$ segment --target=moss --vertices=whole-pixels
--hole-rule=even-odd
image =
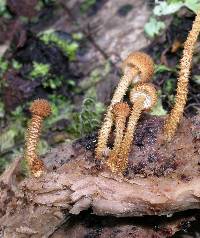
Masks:
[[[48,88],[55,89],[61,86],[62,84],[62,78],[57,77],[55,78],[50,78],[46,79],[43,83],[42,81],[42,84],[44,88]]]
[[[54,44],[61,49],[66,56],[71,60],[75,60],[78,48],[79,48],[79,44],[75,41],[71,41],[71,42],[61,38],[54,32],[52,31],[46,31],[48,32],[44,32],[40,37],[41,40],[46,44],[52,43]]]
[[[95,98],[87,98],[83,100],[82,106],[80,112],[73,113],[72,118],[72,123],[68,131],[73,135],[76,137],[84,136],[93,132],[99,127],[101,120],[102,113],[103,113],[105,109],[103,104],[99,102],[97,102]]]
[[[15,60],[12,60],[12,67],[16,70],[17,70],[21,69],[22,65],[21,63]]]
[[[33,62],[33,69],[30,74],[31,77],[35,78],[42,77],[46,76],[49,72],[50,68],[50,65],[46,64],[39,63],[37,62]]]

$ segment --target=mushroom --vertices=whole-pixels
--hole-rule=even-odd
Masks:
[[[127,167],[128,161],[128,157],[133,139],[137,123],[142,112],[142,111],[151,109],[155,104],[157,100],[156,90],[152,84],[146,84],[148,83],[144,84],[141,84],[137,85],[131,90],[130,95],[130,99],[133,104],[126,131],[123,139],[120,146],[118,155],[115,154],[111,161],[113,161],[111,169],[112,172],[116,172],[123,173]]]
[[[108,106],[107,112],[105,116],[104,121],[98,135],[98,141],[96,149],[96,158],[100,159],[101,158],[103,153],[107,147],[107,143],[110,131],[111,131],[112,125],[113,124],[112,111],[113,105],[114,105],[122,100],[129,86],[129,85],[141,82],[146,82],[151,79],[152,76],[154,71],[154,65],[153,61],[150,56],[144,53],[140,52],[133,52],[135,53],[131,53],[123,63],[122,67],[124,74],[119,83],[115,91],[109,107]]]
[[[109,157],[107,161],[108,166],[113,167],[112,163],[114,163],[116,162],[112,160],[118,153],[119,148],[122,140],[126,124],[126,120],[130,113],[130,109],[127,103],[121,102],[114,105],[112,111],[114,117],[115,123],[115,138],[113,148],[109,155]]]
[[[51,108],[50,105],[47,100],[41,99],[36,99],[32,104],[29,110],[32,114],[32,117],[30,123],[28,124],[28,128],[26,133],[26,137],[25,150],[24,157],[26,160],[30,169],[30,170],[34,177],[39,177],[45,171],[43,162],[39,159],[37,154],[37,150],[36,150],[38,145],[40,133],[41,133],[42,123],[45,117],[49,116],[51,112]]]
[[[183,115],[184,108],[187,101],[188,88],[188,84],[190,73],[194,48],[194,46],[198,38],[198,37],[200,30],[200,11],[199,11],[193,23],[192,29],[189,34],[185,43],[184,47],[183,54],[180,64],[180,70],[179,77],[177,85],[177,91],[175,99],[175,104],[173,108],[167,118],[165,123],[164,130],[164,135],[167,141],[170,141],[173,137],[176,131],[178,125]]]

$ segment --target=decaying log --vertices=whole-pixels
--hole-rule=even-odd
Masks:
[[[150,215],[170,215],[176,212],[191,209],[200,209],[200,138],[200,117],[195,117],[191,119],[184,119],[181,124],[172,142],[168,143],[164,142],[162,134],[163,124],[163,118],[159,117],[145,117],[138,126],[129,159],[129,164],[126,172],[121,176],[113,174],[105,167],[103,162],[94,160],[94,150],[96,142],[96,136],[91,136],[79,140],[71,144],[61,146],[51,151],[43,160],[48,170],[46,174],[39,178],[28,178],[16,185],[12,185],[4,182],[5,173],[1,179],[1,194],[9,190],[8,199],[3,199],[0,194],[0,208],[1,214],[0,223],[1,231],[4,237],[35,237],[48,237],[52,234],[69,218],[71,214],[77,215],[82,211],[91,208],[94,214],[103,216],[110,215],[117,217],[124,217]]]
[[[159,238],[170,237],[174,235],[177,231],[182,230],[184,231],[189,228],[191,223],[195,220],[191,213],[186,216],[186,214],[179,214],[174,217],[169,218],[165,217],[151,217],[151,216],[143,218],[119,218],[107,216],[106,217],[102,217],[95,215],[91,215],[89,211],[73,217],[67,222],[57,230],[54,233],[50,238],[61,238],[65,237],[74,238],[84,238],[88,237],[93,238],[109,238],[113,237],[120,238],[124,237],[129,238]],[[143,223],[145,218],[145,224]]]

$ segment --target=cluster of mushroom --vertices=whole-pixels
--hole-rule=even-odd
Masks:
[[[154,70],[154,64],[150,56],[141,52],[137,52],[130,54],[124,62],[122,67],[124,74],[119,83],[115,91],[101,128],[99,132],[98,141],[96,149],[96,159],[103,159],[105,152],[109,150],[107,145],[109,137],[113,125],[115,122],[115,138],[113,148],[109,152],[108,158],[105,162],[112,172],[123,173],[127,166],[128,162],[128,157],[133,139],[136,126],[142,112],[151,109],[157,101],[156,91],[153,85],[148,81],[152,78]],[[178,125],[183,115],[184,108],[187,100],[188,88],[188,83],[195,43],[196,43],[200,30],[200,10],[196,17],[191,30],[184,45],[183,56],[181,60],[179,76],[177,86],[177,93],[175,99],[175,105],[167,117],[165,123],[163,133],[166,141],[171,141],[176,131]],[[33,176],[38,177],[42,175],[45,171],[44,166],[37,153],[37,147],[41,130],[43,119],[51,113],[51,109],[49,103],[43,99],[39,99],[34,101],[30,109],[32,114],[32,118],[28,127],[26,138],[25,157],[28,163],[31,172]],[[130,86],[131,86],[130,96],[131,108],[129,106],[123,99],[127,91]]]
[[[114,144],[112,150],[110,150],[108,158],[106,162],[112,172],[122,173],[126,169],[128,161],[128,157],[133,139],[135,129],[138,121],[142,112],[142,111],[151,109],[153,107],[157,100],[156,90],[152,84],[148,83],[152,77],[154,70],[154,65],[153,61],[150,56],[144,53],[140,52],[134,52],[127,57],[122,66],[124,74],[120,81],[112,99],[99,134],[98,142],[96,150],[96,156],[98,159],[102,158],[105,151],[106,151],[108,139],[112,128],[113,123],[115,123],[115,139]],[[129,87],[134,85],[130,92],[130,100],[132,104],[131,110],[129,106],[126,102],[123,102],[123,98],[127,91]]]
[[[154,67],[152,59],[147,55],[140,52],[129,54],[128,58],[124,61],[123,66],[124,75],[121,79],[112,99],[110,106],[109,106],[102,126],[99,132],[98,142],[96,150],[96,156],[98,159],[102,159],[105,151],[107,151],[107,144],[114,120],[115,122],[115,140],[113,148],[110,152],[106,162],[112,172],[123,173],[127,166],[128,162],[128,157],[133,139],[137,123],[142,111],[151,109],[157,101],[156,91],[153,85],[147,82],[152,78]],[[199,11],[193,23],[192,29],[188,35],[187,39],[184,46],[183,54],[180,65],[180,69],[177,87],[177,93],[175,99],[175,105],[167,117],[164,125],[163,134],[166,142],[170,142],[175,134],[178,125],[183,115],[184,108],[187,101],[188,88],[188,84],[194,49],[200,30],[200,11]],[[130,93],[130,100],[133,105],[131,111],[127,103],[121,102],[129,86],[134,84],[135,86]],[[128,119],[127,128],[126,125],[126,120]]]

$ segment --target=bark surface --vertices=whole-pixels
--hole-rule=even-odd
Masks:
[[[64,144],[50,151],[49,154],[42,158],[48,170],[46,174],[40,178],[28,178],[18,183],[16,179],[17,169],[20,160],[19,159],[0,177],[0,224],[2,236],[7,238],[14,237],[18,238],[29,237],[33,238],[40,237],[49,237],[61,231],[60,227],[69,219],[82,211],[90,209],[92,213],[101,216],[125,217],[151,215],[170,215],[176,212],[192,209],[200,209],[200,189],[199,185],[200,181],[200,117],[195,117],[191,119],[183,119],[177,133],[172,142],[168,143],[164,143],[162,134],[163,124],[163,118],[146,116],[140,123],[137,128],[132,150],[129,156],[129,165],[123,176],[114,175],[105,167],[103,162],[94,160],[94,150],[96,143],[96,135],[78,140],[71,144]],[[148,228],[154,233],[153,229],[133,223],[120,225],[119,219],[118,222],[114,222],[108,230],[112,233],[114,228],[117,226],[127,231],[130,229],[142,230],[150,234]],[[73,227],[80,226],[77,230],[82,229],[88,230],[83,224],[77,223],[68,229],[72,231]],[[166,225],[169,227],[179,227],[176,220]],[[62,237],[80,237],[82,236],[66,235]],[[175,231],[179,229],[171,229]],[[112,137],[110,141],[112,144]]]

